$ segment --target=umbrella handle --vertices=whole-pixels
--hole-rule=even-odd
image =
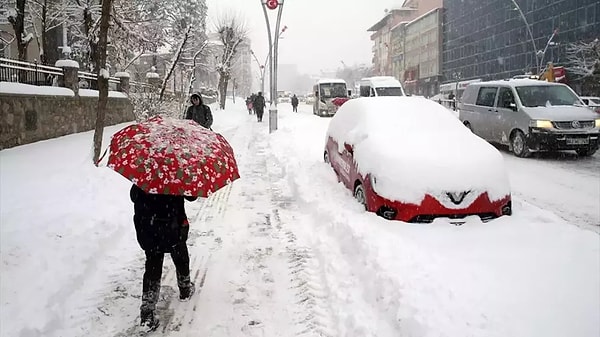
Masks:
[[[104,151],[100,158],[99,159],[96,163],[96,166],[98,166],[105,156],[107,154],[109,147],[107,146]]]

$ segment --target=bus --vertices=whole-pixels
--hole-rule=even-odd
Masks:
[[[342,79],[320,79],[313,87],[313,91],[315,95],[315,99],[313,105],[313,114],[320,116],[333,116],[339,107],[332,103],[333,99],[341,97],[344,98],[348,98],[351,96],[351,92],[347,90],[346,82]]]

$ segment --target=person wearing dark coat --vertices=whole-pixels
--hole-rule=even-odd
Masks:
[[[208,129],[212,130],[211,128],[213,121],[213,117],[209,106],[204,104],[200,95],[195,93],[190,98],[192,105],[187,108],[185,119],[189,119],[193,120],[202,126]]]
[[[291,99],[291,103],[293,108],[293,112],[297,112],[298,103],[299,103],[297,96],[296,97],[295,93]]]
[[[263,95],[262,92],[258,92],[258,94],[255,98],[253,104],[257,117],[258,122],[262,122],[262,120],[264,112],[264,108],[266,107],[266,103]]]
[[[188,300],[195,291],[195,286],[190,277],[188,248],[186,243],[189,231],[189,225],[184,206],[184,198],[189,201],[195,201],[196,197],[150,194],[145,192],[134,184],[130,191],[130,197],[134,205],[134,224],[138,243],[145,253],[146,257],[142,288],[142,303],[140,309],[141,326],[148,330],[155,330],[159,325],[159,321],[155,316],[156,304],[159,298],[163,263],[165,253],[170,253],[172,259],[175,266],[178,286],[180,294],[180,300]]]

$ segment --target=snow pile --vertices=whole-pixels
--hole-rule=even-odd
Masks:
[[[68,59],[62,59],[56,61],[55,66],[57,67],[66,68],[64,67],[74,68],[78,68],[79,70],[79,64],[77,61]]]
[[[38,95],[45,95],[68,96],[74,96],[74,92],[70,89],[62,87],[40,86],[19,83],[9,82],[0,82],[0,93],[11,94]]]
[[[130,74],[127,72],[116,72],[114,76],[118,78],[130,78]]]
[[[418,204],[427,193],[435,193],[441,191],[487,191],[491,200],[501,199],[510,193],[508,179],[501,154],[490,144],[473,134],[442,106],[430,100],[416,97],[370,97],[353,99],[342,105],[331,121],[327,136],[337,140],[340,153],[343,152],[344,143],[353,145],[355,160],[362,175],[371,174],[378,180],[375,189],[380,195],[389,199]]]
[[[108,79],[110,78],[110,74],[108,70],[103,68],[101,70],[100,68],[99,75],[100,77]]]
[[[99,97],[99,92],[98,90],[88,89],[79,89],[79,95],[83,97]],[[116,91],[109,91],[108,93],[108,97],[119,98],[128,98],[128,97],[125,93]]]

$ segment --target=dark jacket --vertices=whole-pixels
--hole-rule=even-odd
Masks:
[[[265,105],[266,106],[264,97],[261,95],[257,95],[254,100],[253,105],[254,109],[256,110],[260,110],[260,111],[264,110]]]
[[[143,250],[166,252],[170,252],[173,246],[186,241],[189,230],[189,226],[184,206],[184,198],[190,201],[196,200],[196,197],[189,197],[166,195],[152,194],[148,194],[134,184],[130,191],[130,197],[134,205],[134,223],[138,242]]]
[[[299,103],[297,96],[293,96],[291,99],[291,103],[293,106],[297,106]]]
[[[188,107],[185,119],[191,119],[207,129],[211,129],[213,121],[212,113],[211,112],[210,107],[201,103],[201,104]]]

